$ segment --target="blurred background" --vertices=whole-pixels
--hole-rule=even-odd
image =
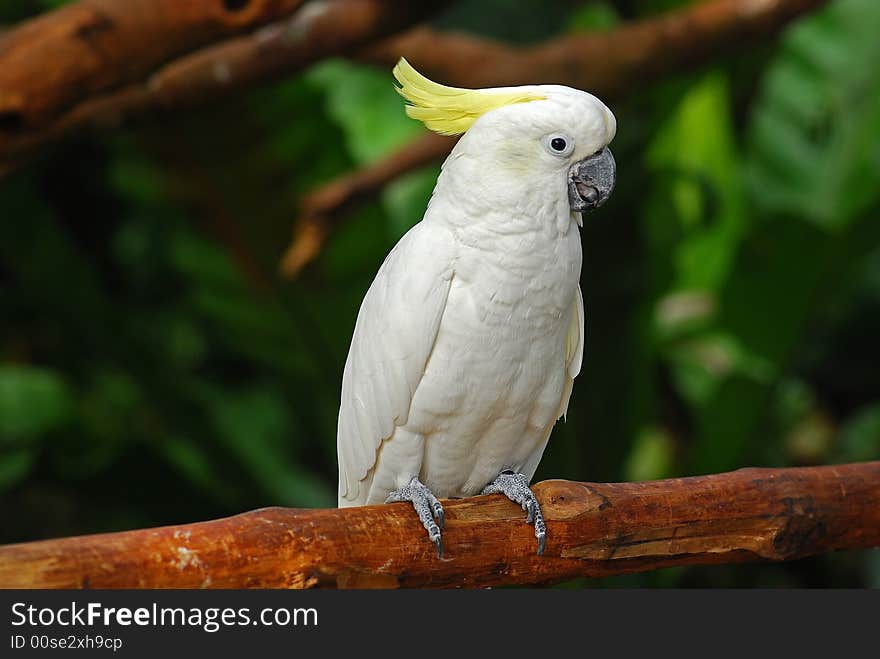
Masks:
[[[406,118],[388,68],[328,58],[295,75],[198,108],[94,135],[77,135],[41,153],[0,180],[0,543],[204,520],[264,506],[334,506],[336,482],[335,428],[342,369],[360,301],[386,253],[423,212],[440,164],[405,171],[343,218],[311,264],[289,279],[277,270],[304,195],[331,180],[376,161],[422,134],[419,124]],[[874,0],[835,0],[774,36],[628,90],[608,100],[620,126],[613,148],[618,164],[618,188],[607,205],[584,219],[582,284],[587,312],[586,353],[566,421],[557,425],[535,479],[640,480],[720,472],[747,466],[780,467],[880,459],[880,38],[880,4]],[[543,42],[578,32],[604,31],[689,4],[672,0],[566,1],[461,0],[436,17],[432,25],[517,44]],[[698,567],[569,584],[573,586],[880,586],[880,551],[837,553],[787,564]],[[3,0],[0,24],[7,26],[62,4],[58,0]]]

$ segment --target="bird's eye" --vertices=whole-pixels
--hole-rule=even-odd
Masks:
[[[553,155],[558,156],[566,157],[571,154],[574,149],[574,142],[569,136],[561,134],[553,134],[545,137],[544,142],[547,151]]]

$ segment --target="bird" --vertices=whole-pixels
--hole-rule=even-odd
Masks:
[[[544,552],[547,533],[541,505],[529,486],[557,419],[566,415],[574,381],[581,368],[584,349],[584,304],[580,287],[582,214],[603,205],[615,187],[616,165],[608,145],[617,133],[616,117],[602,101],[587,92],[558,84],[471,89],[447,86],[426,78],[402,57],[392,69],[407,115],[439,134],[462,135],[443,164],[422,219],[403,236],[386,257],[361,303],[343,373],[337,431],[338,507],[410,501],[441,558],[444,512],[440,499],[499,493],[521,505],[534,529],[538,555]]]

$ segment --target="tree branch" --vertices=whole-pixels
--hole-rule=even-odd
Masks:
[[[391,587],[441,587],[552,583],[580,576],[597,577],[651,570],[666,566],[788,560],[835,550],[880,546],[880,461],[857,464],[791,469],[748,469],[717,475],[638,483],[594,484],[555,480],[535,485],[548,525],[546,556],[535,556],[535,539],[521,509],[498,494],[445,502],[444,558],[439,560],[409,504],[321,510],[263,509],[215,521],[153,529],[44,541],[0,547],[0,588]]]
[[[4,34],[0,43],[0,114],[6,126],[14,125],[23,128],[38,128],[53,120],[65,109],[93,94],[141,78],[158,65],[173,57],[234,33],[243,31],[293,13],[305,0],[252,0],[236,3],[217,0],[189,0],[186,4],[174,0],[80,0],[26,22]]]
[[[700,65],[709,59],[774,34],[796,17],[827,4],[828,0],[705,0],[657,17],[626,24],[612,31],[575,34],[533,46],[517,47],[461,33],[441,33],[427,27],[418,28],[386,40],[360,52],[358,58],[388,68],[402,55],[410,59],[422,72],[447,84],[474,87],[554,83],[590,90],[607,97],[617,96],[640,84],[671,72]]]
[[[208,9],[207,0],[202,0],[182,11],[179,4],[166,7],[169,36],[161,36],[161,26],[154,26],[153,38],[174,45],[163,50],[161,55],[179,54],[169,61],[155,52],[140,53],[141,39],[135,40],[129,51],[127,34],[138,14],[127,9],[125,15],[100,23],[92,6],[99,0],[81,1],[11,30],[0,39],[0,173],[10,170],[31,152],[76,130],[114,126],[146,115],[206,104],[268,80],[295,72],[320,59],[352,52],[370,42],[417,22],[443,6],[450,0],[414,3],[407,0],[330,0],[309,3],[293,14],[303,0],[252,0],[248,16],[291,15],[249,34],[207,45],[204,30],[190,36],[190,42],[174,36],[183,29],[170,24],[172,20],[183,21]],[[98,22],[113,38],[97,33],[115,47],[102,52],[103,59],[96,63],[94,54],[78,64],[57,65],[53,50],[80,54],[83,26]],[[168,0],[137,0],[143,7],[167,4]],[[253,25],[234,13],[236,29]],[[114,7],[122,0],[105,0],[104,4]],[[218,8],[223,4],[214,0],[209,7]],[[256,7],[264,7],[265,13],[256,14]],[[215,29],[209,36],[227,32]],[[191,52],[180,53],[188,43]]]
[[[777,32],[795,17],[825,4],[828,0],[709,0],[659,17],[623,26],[610,32],[573,35],[530,47],[520,48],[460,33],[441,33],[424,26],[386,40],[358,53],[357,59],[390,68],[402,54],[430,77],[448,84],[475,87],[546,83],[563,84],[591,91],[606,100],[615,98],[667,74],[700,65],[708,60]],[[363,202],[372,200],[390,182],[416,168],[446,158],[454,143],[425,135],[361,171],[347,174],[318,188],[304,198],[291,243],[281,261],[281,274],[292,279],[317,256],[325,241],[355,207],[350,198]]]

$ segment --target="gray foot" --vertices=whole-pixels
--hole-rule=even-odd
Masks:
[[[415,477],[414,477],[407,486],[392,492],[386,499],[386,503],[405,501],[411,502],[423,525],[428,532],[429,538],[437,548],[438,558],[442,558],[442,543],[440,530],[444,527],[445,520],[443,508],[438,500],[430,490]],[[437,517],[437,523],[433,520]]]
[[[500,473],[496,479],[482,490],[482,494],[502,493],[516,503],[520,504],[527,513],[526,524],[534,523],[535,533],[538,543],[537,554],[542,555],[545,547],[546,533],[546,525],[537,499],[529,487],[529,481],[523,473],[516,473],[510,470],[505,470]]]

